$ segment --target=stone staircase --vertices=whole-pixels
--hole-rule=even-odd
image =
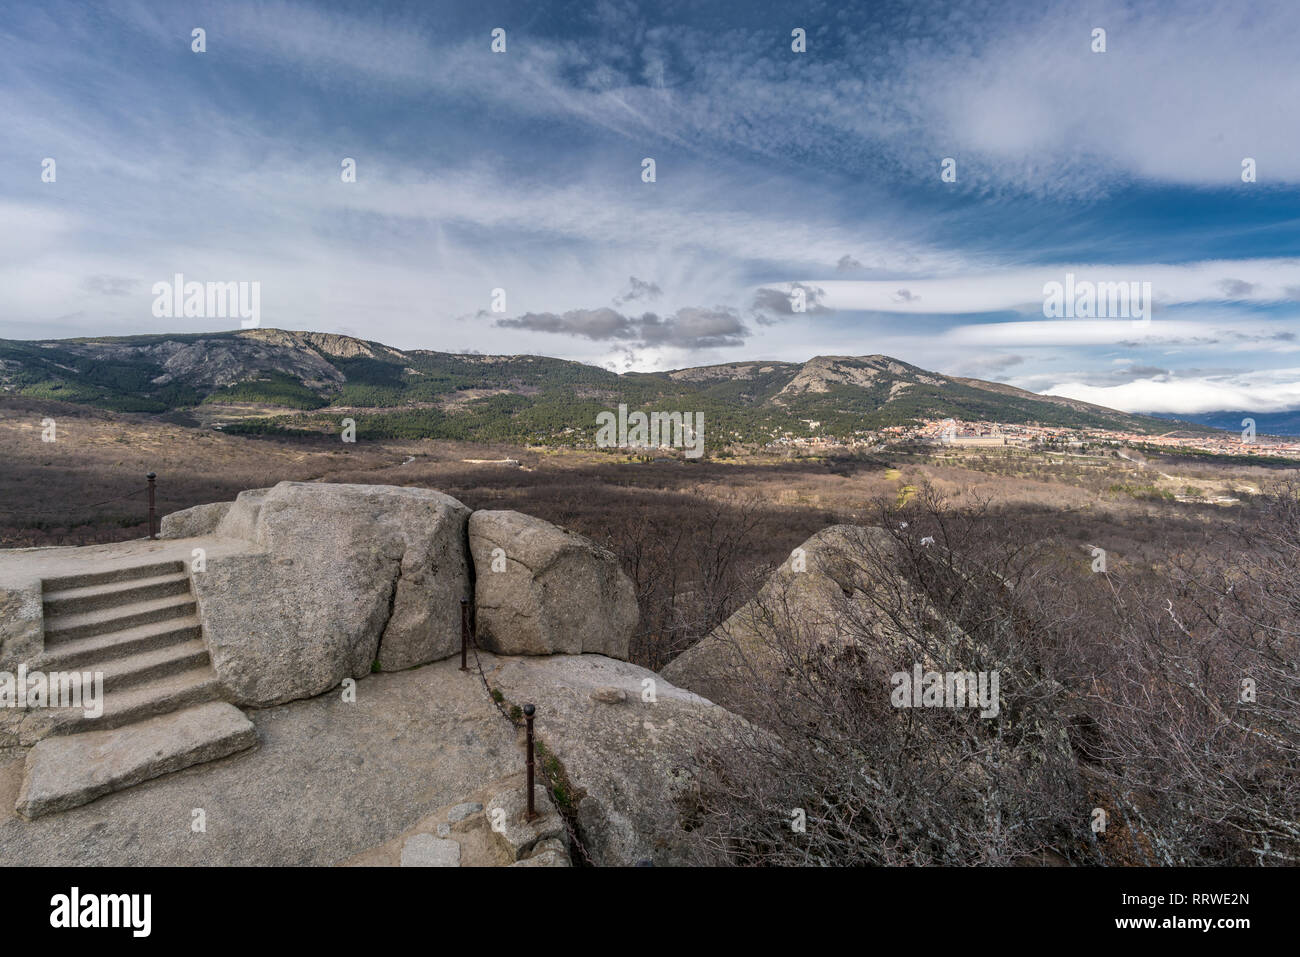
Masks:
[[[252,724],[234,707],[219,701],[220,687],[202,639],[196,604],[182,561],[116,567],[42,581],[45,647],[27,670],[103,673],[103,715],[88,719],[82,709],[45,709],[32,712],[33,733],[41,738],[30,752],[17,810],[27,818],[76,806],[123,787],[249,747],[256,741]]]

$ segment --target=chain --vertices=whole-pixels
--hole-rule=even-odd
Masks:
[[[79,510],[95,508],[123,500],[142,493],[146,489],[141,489],[130,493],[96,503],[78,504],[54,510],[37,508],[19,509],[8,508],[0,509],[0,514],[59,514],[72,513]]]
[[[489,699],[500,714],[516,728],[524,727],[524,723],[516,719],[509,714],[493,692],[487,681],[479,656],[476,637],[472,629],[469,634],[469,646],[474,656],[476,670]]]
[[[476,636],[476,629],[469,629],[469,648],[473,653],[476,670],[489,699],[504,719],[517,729],[525,727],[525,722],[510,715],[488,683],[479,657]],[[556,811],[568,835],[570,847],[576,848],[588,866],[596,866],[574,829],[570,821],[560,808],[556,806]],[[556,801],[554,794],[560,783],[554,777],[544,761],[541,770],[548,783],[547,794],[554,806]]]

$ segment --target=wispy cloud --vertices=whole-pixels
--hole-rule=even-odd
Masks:
[[[513,347],[644,368],[745,355],[802,360],[812,351],[871,352],[897,348],[908,361],[1050,385],[1125,386],[1088,376],[1122,351],[1153,370],[1215,351],[1266,370],[1295,348],[1300,302],[1295,184],[1300,181],[1300,73],[1290,68],[1300,31],[1291,3],[1174,2],[1148,7],[1117,1],[1023,5],[1012,15],[978,15],[964,7],[808,8],[791,12],[810,32],[807,54],[791,52],[785,18],[739,4],[725,13],[616,0],[554,14],[537,4],[506,2],[486,20],[479,10],[393,2],[338,7],[296,2],[214,2],[196,10],[132,1],[98,9],[58,1],[15,9],[0,29],[0,166],[0,282],[7,292],[0,336],[164,331],[149,313],[148,286],[170,275],[262,281],[264,322],[297,328],[354,329],[408,348],[448,341],[492,352],[508,327]],[[1080,278],[1150,280],[1159,310],[1148,330],[1041,321],[1042,285],[1072,271]],[[512,326],[486,310],[495,289],[507,292]],[[508,52],[491,53],[489,28],[507,28]],[[208,53],[190,53],[190,29],[207,29]],[[39,181],[41,158],[58,159],[57,183]],[[1258,160],[1259,183],[1240,182],[1242,158]],[[1107,29],[1107,53],[1089,50],[1092,27]],[[941,158],[957,160],[957,182],[939,180]],[[342,158],[357,160],[357,182],[340,181]],[[641,160],[656,158],[657,181],[641,181]],[[798,287],[808,294],[802,315],[788,297]]]

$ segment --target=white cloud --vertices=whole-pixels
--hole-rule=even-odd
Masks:
[[[1246,410],[1260,412],[1274,412],[1300,407],[1300,367],[1252,372],[1242,372],[1213,376],[1202,376],[1145,378],[1118,385],[1097,387],[1075,382],[1063,382],[1045,390],[1046,394],[1062,396],[1131,412],[1196,413],[1225,410]]]
[[[188,45],[189,14],[136,2],[102,15],[32,9],[51,41],[35,46],[0,31],[0,161],[30,172],[0,185],[0,282],[7,294],[0,335],[104,334],[174,329],[148,316],[148,297],[103,290],[143,288],[172,273],[263,282],[265,322],[297,328],[352,329],[402,347],[502,349],[502,330],[475,316],[497,286],[508,290],[510,316],[608,307],[634,275],[663,289],[653,308],[662,316],[704,304],[746,308],[756,286],[799,280],[826,290],[825,306],[886,315],[792,317],[747,339],[744,355],[801,360],[815,353],[889,352],[924,366],[998,372],[1003,349],[1042,359],[1035,346],[1060,347],[1050,368],[1099,362],[1086,348],[1113,344],[1144,351],[1286,352],[1296,349],[1297,316],[1269,319],[1221,304],[1295,302],[1300,262],[1280,259],[1009,268],[994,242],[968,250],[943,244],[943,211],[906,219],[892,188],[937,187],[938,158],[956,155],[962,193],[1092,196],[1132,182],[1249,187],[1236,179],[1242,154],[1259,159],[1261,184],[1300,181],[1300,73],[1287,67],[1300,40],[1300,21],[1289,3],[1169,3],[1145,10],[1117,1],[979,18],[964,8],[909,11],[905,23],[847,17],[830,22],[805,59],[784,55],[785,40],[766,29],[645,26],[634,4],[601,7],[604,34],[512,32],[508,56],[490,55],[486,34],[445,33],[421,13],[335,10],[279,0],[210,7],[209,55],[185,59],[176,84],[203,91],[179,109],[146,72],[104,43],[105,16],[121,16],[160,51]],[[1041,320],[1042,286],[1072,270],[1079,279],[1150,281],[1162,307],[1150,325]],[[655,368],[735,359],[741,350],[685,350],[662,344],[630,353],[582,340],[512,329],[507,348]],[[499,121],[502,133],[438,158],[411,153],[420,131],[470,115]],[[257,112],[232,109],[240,84],[274,78],[303,113],[282,129]],[[856,220],[846,207],[843,177],[869,168],[855,200],[874,194],[882,201]],[[958,315],[1026,310],[1031,321],[981,324],[897,317]],[[584,145],[570,152],[531,148],[522,130],[560,130]],[[413,117],[376,135],[356,105],[369,101]],[[829,279],[842,259],[892,278],[868,283]],[[639,161],[651,144],[663,154],[658,184],[639,183]],[[36,183],[37,163],[46,154],[60,159],[58,185]],[[1195,389],[1149,380],[1169,402],[1195,399]],[[339,184],[338,160],[357,153],[360,182]],[[1110,52],[1087,52],[1092,25],[1108,27]],[[1266,388],[1253,380],[1212,379],[1215,388]],[[1038,382],[1071,389],[1084,372],[1045,379]],[[833,31],[837,56],[817,55]]]

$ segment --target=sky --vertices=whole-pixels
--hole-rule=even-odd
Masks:
[[[985,378],[1137,412],[1300,409],[1300,3],[1280,2],[775,3],[647,2],[218,2],[0,3],[0,338],[31,339],[239,329],[238,318],[154,316],[156,282],[258,282],[261,326],[343,333],[407,349],[561,356],[621,371],[832,355],[886,354],[937,372]],[[1131,283],[1150,292],[1147,318],[1047,314],[1050,284]]]

